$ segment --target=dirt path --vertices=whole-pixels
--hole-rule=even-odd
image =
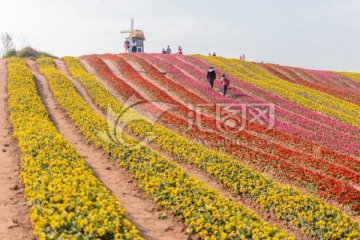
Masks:
[[[114,75],[120,78],[125,80],[129,85],[143,97],[148,101],[153,103],[157,103],[161,100],[149,97],[145,89],[141,86],[135,85],[137,84],[132,83],[131,79],[129,79],[121,74],[121,73],[113,61],[105,58],[102,58]],[[171,104],[178,105],[182,104],[183,106],[187,107],[188,103],[187,103],[182,100],[178,101],[181,97],[176,94],[172,91],[168,90],[170,89],[165,90],[166,88],[157,82],[150,78],[145,74],[143,69],[137,64],[126,58],[127,63],[131,65],[135,70],[135,71],[139,72],[141,77],[142,77],[167,94],[171,98],[174,103],[169,103]],[[255,151],[264,154],[267,152],[259,147],[253,146],[241,141],[236,144],[246,147],[252,151]],[[173,115],[185,121],[190,121],[187,117],[176,112],[170,110]],[[209,111],[205,111],[207,110],[201,112],[202,115],[213,119],[216,117]],[[233,138],[229,138],[225,133],[218,132],[217,134],[223,137],[229,141],[237,141]],[[165,110],[165,108],[162,108],[160,104],[155,105]],[[167,128],[170,126],[161,125]],[[146,111],[140,111],[143,113],[147,112]],[[189,122],[189,126],[191,123]]]
[[[275,215],[267,212],[262,211],[258,205],[252,200],[248,198],[244,197],[240,197],[228,191],[220,182],[213,178],[207,173],[193,165],[188,164],[180,161],[174,156],[161,149],[156,145],[150,142],[147,146],[161,155],[171,162],[175,163],[178,167],[186,172],[193,177],[203,182],[209,187],[220,194],[223,198],[231,198],[235,201],[240,203],[247,208],[252,210],[259,216],[263,219],[267,220],[271,224],[275,224],[289,233],[297,237],[297,239],[305,239],[303,235],[299,229],[288,225],[281,221],[279,221]],[[81,96],[87,96],[86,89],[79,85],[75,79],[71,79],[74,85],[80,87],[78,91],[82,92]],[[90,97],[85,97],[85,101],[93,108],[97,112],[101,111],[92,101]],[[64,72],[71,78],[68,73],[65,66],[61,63],[57,62],[57,66],[60,70]],[[134,139],[138,140],[142,140],[141,138],[133,134],[128,131],[125,131],[126,134]],[[116,97],[120,94],[115,92],[113,96],[119,101],[122,99]],[[95,72],[88,64],[85,68],[89,68],[94,74]],[[99,77],[95,76],[101,83],[105,81]],[[106,114],[102,113],[100,114],[104,119]]]
[[[278,176],[272,171],[268,171],[253,164],[250,164],[239,159],[242,164],[249,165],[255,170],[282,184],[283,185],[289,185],[293,188],[298,190],[304,194],[309,194],[307,195],[313,194],[303,186],[299,184],[294,184],[294,182],[286,180]],[[108,86],[104,86],[109,92],[114,92],[113,96],[120,102],[122,102],[120,94],[116,93],[117,91],[112,88],[108,85],[107,81],[98,76],[96,72],[90,65],[86,60],[82,59],[83,64],[87,65],[86,70],[95,76],[99,82],[106,84]],[[113,73],[117,76],[123,79],[128,82],[131,82],[131,80],[124,77],[119,71],[112,61],[110,60],[105,62]],[[142,68],[131,61],[127,60],[128,63],[132,65],[132,67],[136,66],[135,70],[141,73],[144,72]],[[354,219],[355,221],[359,222],[360,217],[354,216],[351,212],[347,210],[342,208],[344,212]],[[286,148],[291,150],[296,151],[296,149],[290,148],[287,146],[283,145],[283,143],[275,141],[271,139],[268,139],[269,141],[282,146]],[[322,199],[326,202],[334,206],[341,208],[340,204],[330,200],[326,200]],[[267,138],[266,136],[260,134],[252,133],[255,135],[262,138]],[[134,85],[134,89],[143,93],[138,86]],[[258,151],[257,148],[247,146],[248,148],[253,150]],[[140,109],[136,109],[136,111],[141,112],[146,112],[146,109],[142,111]],[[356,188],[359,187],[355,184],[351,184]],[[153,82],[154,81],[146,77],[149,81]],[[167,128],[167,126],[163,126]]]
[[[271,143],[277,144],[284,148],[288,149],[295,152],[304,153],[311,154],[295,147],[286,145],[286,143],[275,138],[269,136],[265,133],[259,133],[255,131],[247,129],[244,129],[244,131],[256,137],[264,139]],[[154,83],[154,80],[147,77],[143,70],[134,62],[127,58],[127,62],[135,69],[139,71],[140,75],[147,79],[153,83]],[[194,90],[186,89],[190,92],[200,97],[209,103],[212,101],[216,102],[208,96],[203,92],[199,91],[195,92]],[[176,64],[177,69],[189,77],[195,80],[196,76],[192,75],[184,69],[177,65]],[[181,81],[170,75],[165,77],[169,78],[168,79],[175,83],[180,83]],[[248,145],[243,145],[259,152],[266,153],[263,149],[259,148],[255,148]],[[280,120],[284,123],[292,125],[293,123],[281,117],[280,116]],[[165,71],[155,64],[151,65],[156,68],[159,72]],[[209,113],[203,112],[204,115],[214,118],[213,113]],[[296,126],[305,131],[310,131],[300,126]],[[233,97],[233,98],[240,103],[245,103],[238,100],[237,98]],[[167,61],[163,58],[159,57],[159,59]],[[167,93],[172,94],[171,97],[177,94]],[[273,154],[272,156],[277,156]],[[178,60],[182,61],[181,59]]]
[[[26,201],[23,194],[23,185],[20,181],[20,157],[21,157],[16,140],[11,137],[12,127],[9,118],[8,105],[6,60],[2,59],[0,61],[0,184],[0,239],[33,239],[32,228],[30,221],[30,208],[25,205]]]
[[[129,99],[127,99],[118,93],[118,91],[112,87],[110,83],[103,79],[99,76],[94,68],[85,60],[80,58],[80,60],[87,72],[91,74],[96,77],[96,78],[107,91],[120,102],[124,103],[125,102],[128,100]],[[149,119],[151,119],[151,113],[148,111],[143,111],[135,105],[134,108],[142,115]],[[69,78],[70,75],[67,70],[65,65],[63,65],[61,70],[66,73]],[[59,65],[60,66],[63,64],[65,64],[60,62]]]
[[[164,104],[157,99],[155,99],[147,93],[143,88],[138,86],[134,83],[131,81],[127,81],[127,85],[128,84],[140,94],[146,101],[150,102],[160,109],[164,109],[163,110],[167,109],[167,104]],[[112,60],[105,58],[101,58],[104,62],[109,68],[113,73],[116,76],[120,78],[125,80],[126,78],[121,73],[118,69],[116,65]],[[187,120],[185,118],[177,114],[176,115],[176,116],[183,119],[183,120]]]
[[[162,213],[151,200],[148,199],[142,191],[138,189],[137,183],[129,174],[126,170],[119,167],[115,160],[111,159],[105,151],[90,144],[84,136],[79,133],[72,121],[66,114],[65,110],[56,102],[50,89],[46,78],[38,72],[37,66],[35,61],[28,61],[28,64],[35,75],[40,94],[47,107],[52,119],[56,121],[59,132],[67,138],[67,139],[85,159],[87,165],[91,168],[95,175],[112,193],[115,196],[127,213],[127,217],[140,231],[141,236],[147,239],[187,239],[187,235],[183,231],[186,227],[176,219],[171,218],[165,219],[159,219],[158,216]],[[90,105],[101,117],[106,117],[95,105],[85,90],[84,92],[80,83],[71,78],[71,81],[80,95],[90,103]],[[64,63],[60,60],[56,61],[57,66],[60,70],[64,70]]]

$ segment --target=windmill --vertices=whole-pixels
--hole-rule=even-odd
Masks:
[[[144,46],[143,42],[145,39],[144,35],[142,30],[140,30],[134,29],[134,19],[131,19],[131,29],[129,30],[122,30],[121,33],[129,33],[129,38],[131,45],[129,52],[132,53],[133,51],[132,46],[136,46],[136,52],[144,52]],[[134,43],[135,41],[135,45]]]

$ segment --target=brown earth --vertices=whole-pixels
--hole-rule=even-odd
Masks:
[[[91,144],[78,130],[66,112],[55,99],[47,81],[46,77],[40,74],[35,61],[28,60],[27,63],[35,77],[39,93],[46,107],[51,119],[59,131],[76,149],[84,158],[86,163],[96,176],[111,192],[117,199],[125,210],[127,217],[140,231],[140,235],[146,239],[187,239],[188,237],[184,231],[187,228],[177,219],[172,217],[160,219],[161,215],[166,214],[160,209],[137,187],[138,183],[130,175],[125,169],[119,167],[115,160],[109,157],[107,152]],[[81,85],[70,77],[70,81],[75,85],[75,88],[80,95],[91,103],[87,92],[83,91]],[[64,70],[64,64],[61,60],[57,60],[56,64],[59,69]],[[95,104],[89,104],[99,114],[103,113],[96,108]]]
[[[30,209],[26,204],[23,191],[24,187],[20,180],[21,164],[20,156],[21,156],[16,140],[12,136],[12,126],[9,120],[8,102],[7,83],[7,75],[6,60],[1,58],[0,63],[0,239],[33,239],[32,228],[30,221]]]

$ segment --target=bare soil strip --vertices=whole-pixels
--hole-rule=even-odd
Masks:
[[[119,167],[115,160],[111,159],[105,151],[90,144],[84,136],[80,134],[76,127],[65,111],[56,101],[45,77],[39,73],[36,62],[30,60],[26,62],[34,74],[39,93],[45,104],[52,120],[56,122],[56,126],[59,131],[76,149],[84,158],[87,164],[91,169],[96,177],[108,188],[117,199],[125,210],[128,218],[140,231],[140,235],[146,239],[187,239],[186,235],[183,231],[185,228],[183,224],[176,219],[172,218],[162,219],[158,219],[162,213],[161,209],[157,209],[155,204],[144,195],[146,194],[137,188],[137,183],[129,174],[126,170]],[[80,91],[77,84],[75,87],[82,97],[86,99],[89,97],[85,91]],[[64,65],[56,64],[60,68]],[[96,109],[94,104],[90,106]],[[102,112],[96,111],[100,114]]]
[[[161,108],[163,107],[159,103],[158,105],[159,99],[154,99],[153,97],[149,96],[143,86],[139,86],[133,83],[132,83],[131,79],[128,79],[124,76],[121,73],[113,61],[105,58],[102,59],[113,73],[116,76],[124,80],[146,100]],[[147,80],[164,92],[171,98],[172,98],[175,104],[173,105],[183,104],[181,105],[187,106],[187,103],[182,100],[178,100],[181,98],[171,91],[169,89],[165,90],[166,88],[162,86],[148,77],[144,73],[140,74],[143,78]],[[242,142],[239,143],[239,144],[257,152],[266,153],[264,150],[258,147],[247,144]],[[125,60],[136,70],[134,71],[143,72],[143,69],[135,63],[128,60]],[[172,114],[186,121],[190,121],[186,117],[179,114],[175,112],[171,112]],[[207,117],[214,118],[213,114],[206,113],[206,111],[200,113]],[[226,139],[233,141],[225,134],[217,133]],[[142,111],[141,113],[146,113],[146,111]],[[166,109],[163,108],[164,112]]]
[[[294,236],[298,239],[306,239],[306,237],[302,234],[300,229],[293,226],[288,225],[284,222],[279,220],[274,214],[267,212],[262,211],[258,205],[252,200],[248,198],[238,196],[230,192],[218,181],[202,170],[193,165],[186,163],[180,161],[177,157],[172,155],[161,149],[154,144],[150,143],[146,145],[154,151],[155,151],[164,157],[169,161],[173,162],[180,168],[186,172],[193,177],[203,182],[210,188],[217,192],[223,197],[229,199],[230,197],[234,201],[240,203],[247,208],[253,210],[257,215],[271,224],[276,225],[285,230],[290,234]],[[92,108],[97,108],[93,101],[89,96],[84,99]],[[86,70],[91,73],[96,73],[89,65],[86,61],[83,61]],[[81,96],[87,95],[87,91],[80,83],[78,91],[82,92]],[[141,138],[128,131],[124,132],[131,137],[136,140],[142,140]],[[65,66],[65,69],[59,67],[58,62],[56,62],[58,67],[61,71],[65,72],[67,76],[71,78]],[[119,94],[114,92],[113,96],[121,103],[121,98],[118,98]],[[99,77],[94,75],[98,80],[101,83],[105,81]],[[105,114],[103,113],[99,115],[105,118]],[[101,111],[99,108],[95,112]],[[110,86],[108,85],[104,87],[106,88]],[[71,80],[73,83],[74,79]],[[78,83],[75,84],[78,86]]]
[[[105,151],[96,147],[89,143],[85,137],[79,133],[74,124],[61,107],[56,101],[50,89],[46,78],[40,74],[35,61],[28,61],[27,63],[35,77],[39,93],[48,111],[58,130],[76,149],[84,158],[87,164],[91,169],[96,177],[108,188],[117,199],[125,210],[127,218],[140,230],[140,235],[146,239],[187,239],[187,237],[183,232],[184,226],[175,219],[159,219],[161,212],[145,195],[137,186],[137,182],[131,178],[130,174],[125,170],[119,167],[117,163],[112,159],[108,155]],[[87,92],[80,91],[83,97],[88,98]],[[91,106],[96,109],[95,105]]]
[[[250,134],[256,136],[256,137],[265,139],[270,142],[273,143],[280,145],[285,148],[296,152],[305,153],[301,149],[297,149],[293,147],[287,145],[283,142],[271,137],[270,137],[264,133],[261,134],[251,130],[245,130]],[[129,59],[127,59],[127,61],[135,70],[139,72],[140,75],[156,85],[156,81],[153,80],[146,76],[146,75],[139,65]],[[215,101],[212,99],[208,97],[205,93],[200,91],[196,92],[193,90],[189,88],[188,91],[192,93],[197,95],[209,103]],[[266,153],[263,149],[259,148],[255,148],[252,146],[247,145],[243,144],[250,149],[255,150],[259,152]],[[189,77],[194,79],[194,76],[193,76],[185,70],[180,68],[181,67],[177,67],[178,70],[182,72]],[[175,83],[179,83],[179,81],[174,78],[170,75],[165,77],[169,78],[168,79]],[[169,92],[166,93],[174,99],[179,99],[176,94]],[[153,64],[151,65],[157,69],[157,70],[161,72],[162,70],[157,65]],[[205,112],[203,112],[204,115],[210,117],[214,118],[213,114],[208,114]],[[292,123],[283,119],[280,120],[285,123],[292,124]],[[308,131],[308,129],[304,129],[303,127],[299,126],[296,127],[301,128]],[[234,99],[240,103],[242,102],[235,98]],[[313,154],[311,153],[305,152],[308,154]],[[156,86],[159,87],[161,86]]]
[[[23,186],[20,180],[21,165],[20,154],[16,140],[11,136],[12,132],[12,127],[9,119],[7,85],[7,75],[6,60],[1,58],[0,63],[0,239],[33,239],[32,228],[30,221],[30,209],[26,204],[26,200],[24,199]]]

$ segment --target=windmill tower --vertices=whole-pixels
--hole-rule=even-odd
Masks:
[[[130,41],[131,45],[129,51],[131,54],[132,52],[133,46],[135,46],[138,53],[139,52],[144,52],[144,43],[145,37],[142,30],[134,29],[134,19],[131,19],[131,29],[129,30],[122,30],[121,33],[129,33],[129,35],[128,37]]]

